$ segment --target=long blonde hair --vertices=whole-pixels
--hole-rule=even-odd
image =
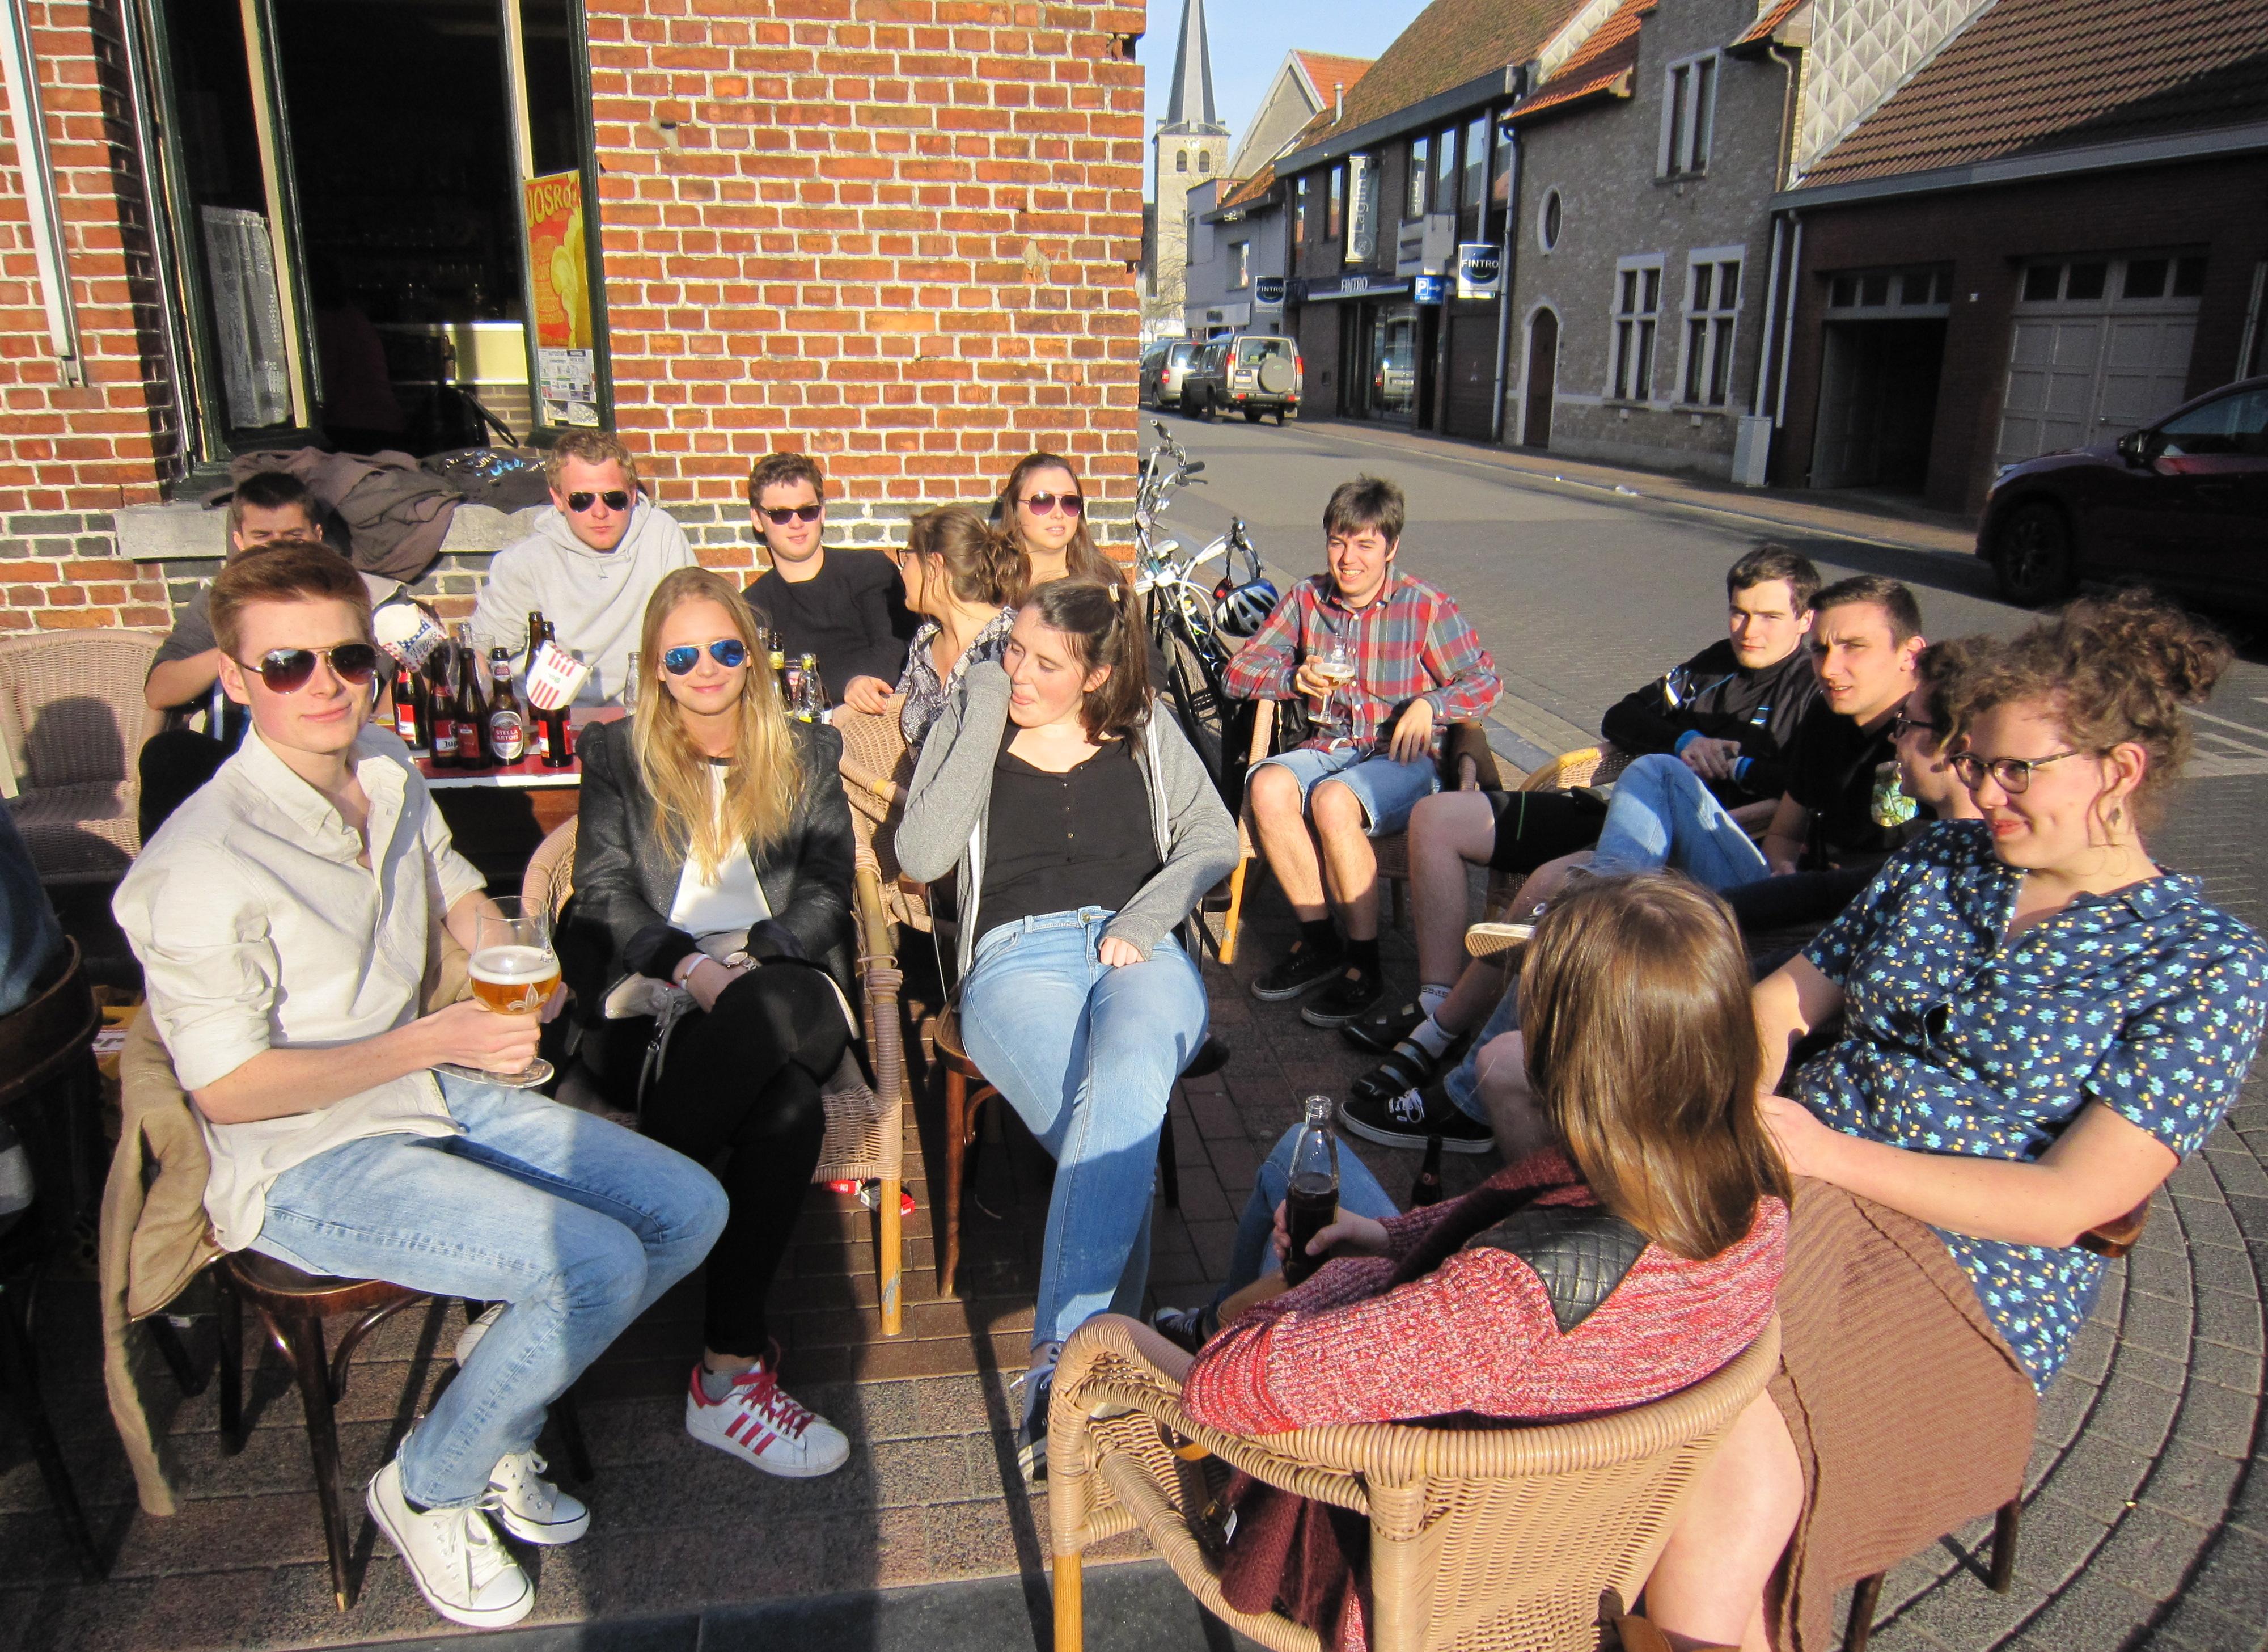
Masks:
[[[784,838],[804,783],[777,683],[757,642],[756,623],[742,594],[730,581],[702,567],[674,570],[658,583],[643,617],[638,666],[638,697],[631,735],[642,780],[654,802],[654,831],[665,842],[678,842],[704,878],[711,878],[739,845],[766,849]],[[722,809],[713,806],[710,761],[685,733],[678,703],[665,685],[659,638],[664,622],[678,607],[703,600],[721,607],[749,653],[733,749],[725,768]]]

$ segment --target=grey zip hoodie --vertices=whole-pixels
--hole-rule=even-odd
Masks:
[[[510,650],[517,669],[526,648],[528,614],[538,609],[553,626],[559,644],[594,667],[578,703],[591,704],[620,699],[629,655],[636,651],[647,601],[663,575],[696,562],[679,524],[642,495],[634,503],[630,527],[613,552],[599,552],[582,543],[556,505],[542,508],[529,535],[496,554],[470,622],[472,639],[483,654],[498,645]]]
[[[965,977],[983,929],[977,907],[982,889],[993,771],[1009,716],[1010,687],[1006,671],[996,661],[974,666],[928,733],[895,842],[901,870],[918,881],[932,882],[957,869],[959,900],[958,970]],[[1150,799],[1153,837],[1163,865],[1105,926],[1104,938],[1123,938],[1146,959],[1160,939],[1187,918],[1204,893],[1234,868],[1240,850],[1236,828],[1199,760],[1174,719],[1154,710],[1138,734],[1135,753]],[[1193,937],[1183,941],[1196,957]]]

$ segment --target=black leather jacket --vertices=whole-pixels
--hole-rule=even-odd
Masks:
[[[682,843],[662,839],[654,831],[654,805],[639,773],[629,719],[590,726],[578,742],[582,779],[572,899],[561,926],[558,951],[584,1020],[599,1020],[604,994],[630,972],[623,951],[641,931],[666,923],[686,860]],[[774,918],[794,935],[809,961],[824,968],[851,992],[855,941],[850,898],[856,841],[840,777],[841,736],[826,725],[792,724],[789,727],[803,774],[802,793],[784,840],[767,852],[750,845],[757,879]]]

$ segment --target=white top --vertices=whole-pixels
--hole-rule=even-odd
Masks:
[[[701,940],[724,943],[722,954],[711,944],[703,949],[718,957],[744,948],[747,930],[771,915],[744,840],[737,844],[711,878],[704,879],[691,857],[686,860],[667,918],[671,926]],[[724,805],[725,765],[713,761],[711,764],[712,808],[721,813]]]
[[[203,1088],[270,1048],[324,1047],[372,1038],[416,1018],[435,926],[456,902],[484,887],[480,874],[459,854],[403,745],[390,731],[370,726],[357,738],[351,757],[368,801],[369,867],[357,864],[362,844],[326,798],[291,771],[254,730],[210,781],[183,803],[143,851],[117,890],[113,910],[143,965],[151,1014],[184,1089]],[[232,1250],[247,1247],[261,1228],[268,1186],[283,1172],[351,1139],[400,1131],[434,1137],[458,1133],[434,1076],[427,1071],[379,1084],[318,1110],[242,1124],[200,1122],[212,1161],[204,1201],[219,1243]]]

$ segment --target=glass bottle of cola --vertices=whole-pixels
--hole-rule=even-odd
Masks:
[[[1325,1258],[1307,1254],[1307,1243],[1336,1220],[1340,1184],[1336,1138],[1331,1123],[1336,1105],[1329,1097],[1318,1095],[1306,1098],[1303,1121],[1294,1145],[1286,1195],[1286,1221],[1289,1248],[1283,1270],[1286,1284],[1298,1285],[1311,1274]]]

